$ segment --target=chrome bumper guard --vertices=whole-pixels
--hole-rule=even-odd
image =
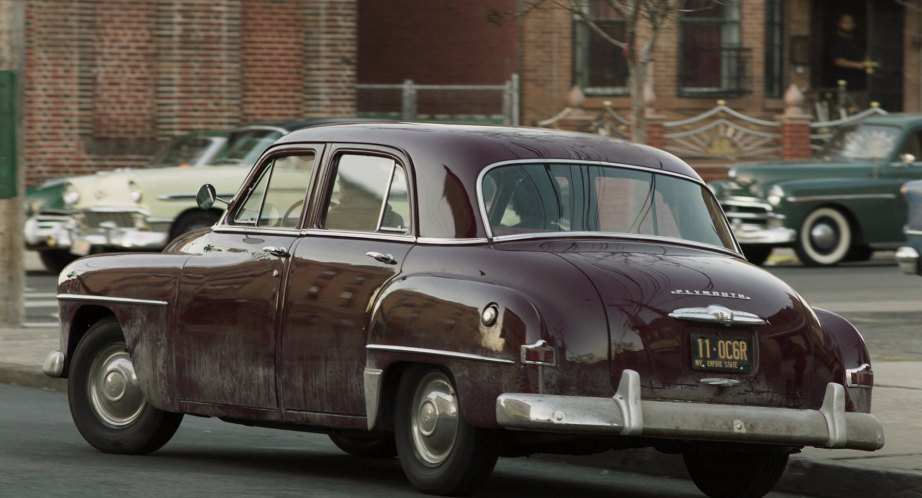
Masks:
[[[552,432],[574,432],[608,434],[654,438],[794,446],[811,446],[825,448],[846,448],[871,451],[882,448],[884,444],[883,428],[878,419],[872,414],[845,412],[845,387],[836,383],[828,383],[823,404],[819,410],[774,408],[748,406],[640,400],[640,375],[635,371],[625,370],[614,398],[598,398],[516,393],[499,395],[496,402],[496,414],[499,425],[509,429]]]
[[[65,355],[60,351],[55,350],[50,353],[49,354],[44,361],[42,369],[44,374],[50,377],[58,378],[63,377],[64,371]]]
[[[900,269],[904,274],[915,275],[919,273],[919,254],[917,250],[908,246],[903,246],[898,249],[895,254],[895,258]]]

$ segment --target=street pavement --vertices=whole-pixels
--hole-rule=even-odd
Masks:
[[[874,361],[875,382],[872,411],[884,425],[886,443],[883,449],[875,452],[807,448],[792,457],[785,475],[775,490],[825,497],[855,497],[922,498],[922,361]],[[49,352],[60,347],[57,327],[0,327],[0,382],[60,391],[66,390],[66,380],[48,378],[41,373],[41,364]],[[543,456],[542,460],[556,460],[608,469],[687,478],[681,456],[664,454],[648,449],[614,451],[588,457]],[[32,253],[27,253],[26,271],[39,271],[42,267]]]

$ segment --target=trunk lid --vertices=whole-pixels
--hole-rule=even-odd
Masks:
[[[814,403],[811,395],[819,383],[821,389],[829,379],[816,379],[814,373],[815,349],[823,337],[815,314],[786,283],[741,259],[719,253],[673,245],[610,241],[582,241],[562,245],[557,253],[576,267],[592,281],[604,305],[609,327],[611,383],[615,388],[624,369],[637,370],[641,376],[645,399],[696,401],[765,406],[803,407]]]

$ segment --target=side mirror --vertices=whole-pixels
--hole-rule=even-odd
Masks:
[[[902,161],[903,165],[907,166],[911,165],[916,162],[916,157],[912,154],[908,153],[904,153],[899,156],[901,161]]]
[[[196,196],[197,205],[202,209],[205,210],[211,209],[217,199],[215,188],[210,184],[206,184],[201,186]]]

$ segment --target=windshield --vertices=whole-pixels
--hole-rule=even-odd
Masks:
[[[890,126],[872,125],[859,125],[858,127],[841,129],[827,144],[822,157],[839,160],[883,160],[890,157],[901,133],[899,128]]]
[[[221,137],[191,136],[185,136],[176,139],[169,144],[155,159],[151,164],[156,167],[185,166],[198,165],[203,155],[210,150],[215,141],[225,140]]]
[[[489,171],[484,177],[481,188],[484,206],[493,235],[499,237],[523,234],[572,232],[595,232],[613,234],[635,234],[680,239],[735,250],[734,242],[719,206],[706,187],[692,181],[668,175],[611,166],[576,164],[529,164],[501,166]]]
[[[232,134],[222,149],[208,165],[221,165],[236,164],[252,166],[263,152],[273,143],[284,134],[280,131],[274,130],[258,129],[260,130],[248,130]]]

